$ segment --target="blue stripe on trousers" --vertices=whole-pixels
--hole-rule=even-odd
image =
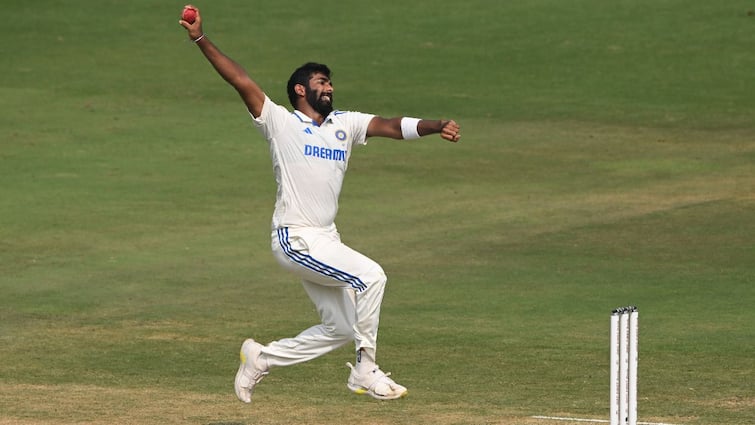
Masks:
[[[289,241],[288,228],[281,228],[277,230],[279,243],[287,257],[296,263],[315,272],[325,276],[349,284],[355,291],[363,292],[368,286],[359,278],[315,259],[309,255],[295,250],[292,248]]]

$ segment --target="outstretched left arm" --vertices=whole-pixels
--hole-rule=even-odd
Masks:
[[[407,118],[386,118],[375,116],[369,124],[367,131],[367,137],[386,137],[396,139],[411,139],[432,134],[439,134],[444,139],[453,142],[458,142],[460,138],[460,126],[453,120],[431,120]]]

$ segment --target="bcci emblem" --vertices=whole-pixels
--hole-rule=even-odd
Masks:
[[[344,130],[337,130],[335,133],[336,138],[340,141],[345,141],[347,136]]]

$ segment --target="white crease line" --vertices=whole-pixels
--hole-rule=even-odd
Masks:
[[[585,422],[604,423],[610,423],[610,420],[595,419],[579,418],[565,417],[543,416],[532,416],[532,418],[537,419],[549,420],[560,421]],[[638,425],[675,425],[673,424],[666,423],[644,422],[637,422]]]

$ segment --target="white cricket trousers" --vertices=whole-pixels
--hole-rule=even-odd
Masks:
[[[262,352],[269,366],[287,366],[311,360],[338,348],[351,341],[355,341],[356,351],[362,348],[376,350],[380,310],[387,278],[381,266],[369,258],[342,243],[336,225],[325,228],[279,228],[272,232],[272,250],[275,258],[282,266],[298,275],[305,290],[316,308],[322,323],[311,327],[294,337],[272,342],[263,348]]]

